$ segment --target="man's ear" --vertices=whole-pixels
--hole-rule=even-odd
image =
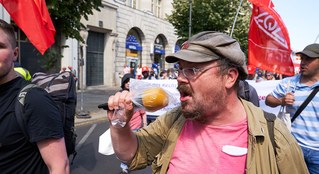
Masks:
[[[225,82],[226,82],[225,85],[226,88],[232,88],[236,82],[237,78],[238,80],[239,73],[237,69],[235,68],[230,68],[228,71],[227,75],[226,73]]]
[[[19,53],[19,48],[17,47],[15,47],[13,53],[13,57],[14,55],[13,59],[14,61],[18,61],[17,60]]]

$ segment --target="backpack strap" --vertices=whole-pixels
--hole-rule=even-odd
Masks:
[[[29,90],[35,87],[38,87],[38,85],[32,84],[28,84],[20,90],[19,94],[17,95],[17,99],[15,103],[15,114],[18,124],[26,138],[29,140],[29,136],[27,132],[27,129],[26,122],[24,114],[25,112],[24,108],[25,102],[25,98]]]
[[[274,122],[276,119],[276,115],[271,113],[269,113],[265,111],[262,112],[264,112],[264,116],[267,121],[267,125],[269,136],[270,139],[274,150],[275,155],[277,155],[276,151],[276,147],[274,132]]]
[[[291,123],[296,119],[303,110],[313,98],[319,90],[319,86],[316,86],[307,98],[301,105],[297,110],[291,119]]]
[[[249,85],[247,81],[245,80],[243,80],[244,84],[244,89],[245,99],[248,101],[250,101],[249,89]]]

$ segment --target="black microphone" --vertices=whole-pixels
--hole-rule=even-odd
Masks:
[[[107,110],[109,111],[110,110],[108,106],[108,103],[104,103],[97,106],[99,107],[97,108]]]
[[[108,108],[108,103],[104,103],[99,105],[98,106],[99,109],[103,109],[109,111],[110,111],[109,106]],[[133,105],[135,106],[134,103]]]

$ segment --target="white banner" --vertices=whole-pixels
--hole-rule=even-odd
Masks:
[[[162,109],[155,112],[147,112],[147,115],[160,115],[173,108],[180,105],[180,95],[177,89],[177,80],[141,80],[131,79],[130,82],[130,88],[134,88],[135,89],[130,89],[131,92],[135,90],[141,90],[146,89],[150,87],[160,87],[164,89],[170,95],[170,101],[168,106]],[[253,80],[247,80],[247,82],[255,88],[257,92],[259,97],[260,107],[265,111],[273,113],[277,115],[279,111],[280,107],[279,106],[274,108],[267,106],[266,106],[265,102],[266,96],[272,92],[280,81],[281,80],[273,80],[256,82]]]
[[[273,113],[277,115],[279,111],[280,107],[280,106],[273,108],[272,107],[266,106],[265,102],[266,96],[272,92],[276,87],[280,81],[281,80],[268,80],[257,82],[256,82],[253,80],[247,80],[247,82],[255,88],[259,97],[259,99],[260,107],[264,110],[268,112]]]

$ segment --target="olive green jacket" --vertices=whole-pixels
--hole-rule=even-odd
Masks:
[[[282,122],[276,119],[274,125],[274,130],[277,156],[276,156],[268,134],[267,123],[263,115],[263,110],[248,102],[242,100],[246,112],[248,117],[248,149],[246,169],[246,174],[305,174],[309,173],[307,169],[301,149],[294,138],[290,133]],[[169,162],[173,153],[178,137],[185,122],[185,118],[181,114],[181,108],[176,108],[159,117],[147,127],[142,129],[136,133],[138,140],[139,146],[134,158],[130,165],[130,170],[144,168],[152,163],[152,169],[154,174],[165,174],[169,166]]]

